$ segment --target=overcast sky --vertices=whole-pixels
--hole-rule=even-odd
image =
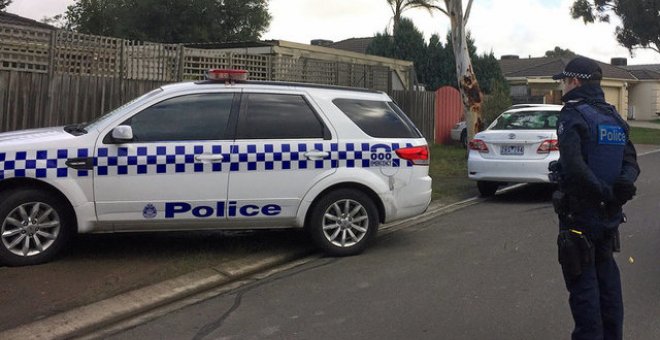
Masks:
[[[635,50],[635,57],[631,57],[626,49],[618,45],[613,34],[617,23],[606,24],[602,23],[586,25],[579,20],[573,20],[568,11],[573,0],[474,0],[471,15],[467,26],[476,42],[478,53],[493,51],[498,58],[502,55],[515,54],[522,58],[542,56],[556,46],[608,63],[612,57],[627,57],[629,65],[660,63],[660,54],[650,50]],[[324,39],[336,41],[356,37],[368,37],[383,31],[390,24],[391,12],[386,0],[270,0],[269,10],[273,18],[269,29],[263,38],[285,40],[307,44],[312,39]],[[14,0],[7,10],[12,13],[38,20],[44,17],[63,13],[74,0]],[[449,19],[438,11],[431,16],[427,11],[417,9],[405,12],[404,16],[411,18],[415,24],[425,35],[426,41],[434,33],[439,34],[443,42],[449,27]]]

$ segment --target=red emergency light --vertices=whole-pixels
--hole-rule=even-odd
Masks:
[[[219,81],[242,81],[247,80],[248,73],[247,70],[229,69],[211,69],[206,72],[206,77],[208,80]]]

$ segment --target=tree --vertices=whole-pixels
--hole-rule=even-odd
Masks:
[[[417,75],[424,75],[424,66],[426,65],[427,57],[426,55],[427,47],[423,37],[423,33],[416,28],[411,20],[406,18],[402,18],[399,27],[394,36],[387,35],[387,32],[377,34],[367,48],[367,53],[392,58],[404,60],[413,61]]]
[[[393,17],[392,16],[393,26],[392,32],[393,36],[396,33],[402,18],[401,16],[404,11],[408,9],[417,8],[427,8],[427,9],[431,6],[430,1],[422,0],[387,0],[388,3],[392,11]]]
[[[368,54],[413,61],[418,79],[425,84],[427,90],[434,90],[444,85],[452,85],[456,87],[456,70],[451,39],[451,33],[447,34],[447,44],[443,46],[438,35],[433,35],[427,45],[423,40],[422,34],[409,19],[403,18],[400,29],[394,38],[385,32],[377,34],[372,41],[367,49]],[[499,64],[493,53],[478,55],[474,41],[469,32],[466,38],[470,57],[473,62],[475,71],[483,80],[481,89],[487,94],[492,92],[492,83],[497,80],[506,85],[505,79],[500,69]]]
[[[569,49],[565,49],[565,50],[557,46],[552,50],[546,51],[545,54],[546,57],[564,57],[571,58],[575,56],[576,54],[572,51]]]
[[[485,53],[479,56],[472,56],[475,74],[479,74],[480,80],[480,86],[484,94],[491,94],[498,90],[506,91],[508,96],[509,89],[508,85],[499,65],[499,62],[492,51],[489,53]],[[499,83],[500,89],[495,89],[496,83]]]
[[[12,0],[0,0],[0,11],[5,11],[8,6],[12,3]]]
[[[483,115],[484,119],[487,124],[492,123],[497,116],[511,106],[512,104],[509,87],[505,80],[493,79],[491,83],[491,90],[490,95],[484,96],[483,111]]]
[[[422,82],[425,83],[428,90],[435,90],[444,85],[454,85],[456,88],[456,82],[455,63],[452,50],[448,45],[443,46],[438,35],[434,34],[430,39],[427,48],[427,59],[425,65],[424,70],[421,74]]]
[[[660,53],[660,0],[575,0],[571,9],[571,14],[574,19],[582,18],[585,24],[592,23],[596,20],[604,22],[609,22],[611,12],[616,15],[622,20],[622,26],[617,26],[615,32],[616,38],[618,42],[629,50],[632,55],[632,49],[641,48],[650,49]]]
[[[110,36],[129,39],[166,43],[195,42],[214,42],[252,40],[258,40],[270,24],[271,17],[267,10],[267,0],[190,0],[186,1],[170,0],[76,0],[75,4],[68,7],[66,14],[66,27],[82,33]]]
[[[451,39],[458,83],[458,87],[461,94],[466,114],[468,129],[468,135],[473,136],[475,132],[481,131],[484,126],[481,109],[481,105],[483,100],[483,95],[475,74],[468,49],[466,25],[471,10],[472,0],[469,0],[464,14],[462,0],[444,0],[444,7],[435,4],[440,0],[428,0],[422,7],[431,10],[437,10],[449,17],[451,25]]]
[[[40,22],[56,27],[60,29],[65,29],[67,25],[66,20],[63,14],[58,14],[51,17],[44,16],[40,21]]]

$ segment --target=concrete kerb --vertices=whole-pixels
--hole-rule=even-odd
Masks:
[[[131,291],[123,294],[52,316],[0,333],[0,339],[59,339],[70,338],[83,335],[98,328],[104,327],[167,304],[242,278],[255,273],[308,255],[312,251],[295,251],[263,257],[254,256],[230,262],[214,268],[200,270],[152,285]]]

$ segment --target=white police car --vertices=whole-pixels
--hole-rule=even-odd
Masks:
[[[168,85],[148,93],[88,124],[4,133],[0,135],[0,263],[13,266],[41,263],[54,257],[75,233],[242,228],[306,227],[316,244],[332,255],[349,255],[361,252],[374,236],[379,224],[420,214],[427,208],[431,197],[431,180],[428,174],[429,155],[426,141],[413,124],[384,92],[305,84],[242,81],[246,72],[233,70],[211,70],[207,81]]]

